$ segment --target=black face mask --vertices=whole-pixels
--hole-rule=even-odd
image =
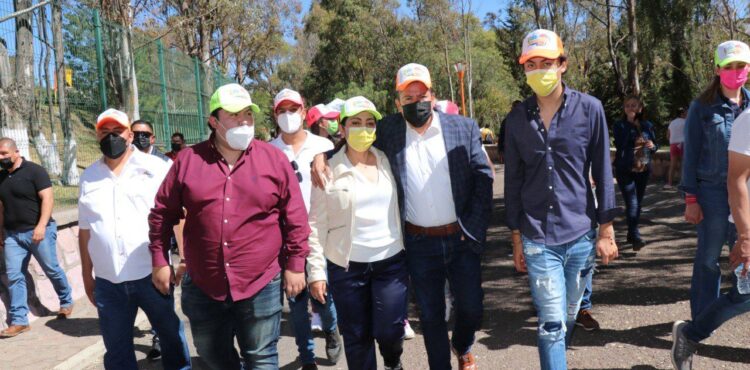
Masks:
[[[133,143],[139,150],[143,151],[147,149],[151,146],[150,140],[151,134],[146,132],[135,132],[134,134],[134,138]]]
[[[409,103],[411,104],[402,105],[403,116],[408,123],[417,128],[424,126],[430,118],[432,114],[432,108],[431,101],[418,101],[420,102]]]
[[[3,158],[5,159],[0,159],[0,168],[2,168],[4,170],[9,170],[13,167],[14,163],[11,158]]]
[[[100,149],[103,155],[111,159],[116,159],[122,156],[125,152],[127,148],[127,143],[125,139],[120,136],[116,133],[111,133],[106,136],[100,141]]]
[[[181,150],[182,148],[182,144],[178,143],[171,143],[171,149],[173,152],[177,152]]]

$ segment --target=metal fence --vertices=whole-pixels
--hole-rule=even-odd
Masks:
[[[53,179],[57,209],[76,207],[78,194],[77,177],[82,170],[101,157],[95,135],[94,126],[97,115],[107,108],[117,108],[126,111],[129,103],[140,114],[140,118],[152,122],[157,140],[156,147],[166,152],[172,133],[181,132],[189,145],[203,140],[207,134],[208,102],[214,88],[232,81],[218,69],[205,67],[197,58],[189,56],[174,48],[166,47],[161,38],[128,31],[117,23],[108,21],[97,10],[72,2],[63,7],[64,71],[56,71],[53,51],[51,5],[39,7],[32,14],[34,69],[34,111],[29,122],[23,121],[28,130],[15,129],[0,118],[0,135],[15,138],[24,156],[45,166]],[[12,71],[15,65],[17,50],[15,36],[17,18],[0,23],[0,41],[6,46]],[[58,89],[65,89],[67,114],[64,119],[60,113]],[[14,12],[13,0],[0,0],[0,15]],[[65,73],[64,86],[57,86],[55,73]],[[72,134],[64,137],[64,127],[70,127]]]

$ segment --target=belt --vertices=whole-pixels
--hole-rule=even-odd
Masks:
[[[425,227],[419,226],[406,222],[405,225],[405,229],[406,233],[413,235],[420,235],[432,237],[444,237],[452,235],[458,233],[462,230],[457,222],[449,224],[439,226],[431,227]]]

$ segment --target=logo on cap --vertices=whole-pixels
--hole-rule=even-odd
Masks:
[[[396,85],[396,89],[400,91],[404,90],[411,82],[422,82],[428,89],[431,88],[431,79],[429,71],[425,66],[415,63],[410,63],[400,68],[397,74]]]

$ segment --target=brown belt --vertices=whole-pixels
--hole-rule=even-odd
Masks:
[[[413,235],[420,235],[432,237],[444,237],[452,235],[458,233],[462,230],[457,222],[449,224],[433,227],[425,227],[419,226],[406,222],[405,225],[405,229],[406,233]]]

